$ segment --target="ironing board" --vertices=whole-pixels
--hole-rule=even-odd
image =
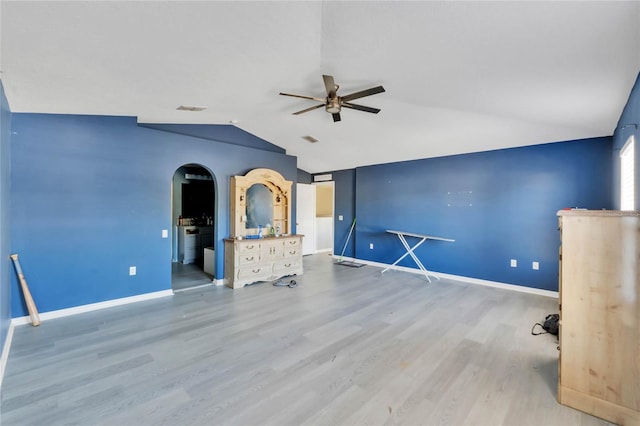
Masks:
[[[451,239],[426,235],[392,230],[386,230],[386,233],[396,234],[407,251],[391,265],[382,271],[381,273],[383,273],[390,269],[395,267],[398,263],[408,255],[411,256],[428,281],[431,282],[430,275],[437,279],[441,279],[439,277],[429,272],[415,254],[414,251],[428,239],[433,240],[452,242],[456,240]],[[407,242],[406,237],[410,237],[420,239],[417,243],[411,247]]]

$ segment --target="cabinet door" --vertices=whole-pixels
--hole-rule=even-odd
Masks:
[[[284,246],[282,240],[275,240],[271,241],[265,241],[261,243],[261,261],[274,261],[280,259],[284,256]]]

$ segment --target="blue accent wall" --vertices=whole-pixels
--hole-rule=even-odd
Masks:
[[[274,152],[282,154],[287,154],[284,149],[239,128],[233,125],[184,124],[156,124],[140,123],[139,126],[205,139],[207,139],[221,143],[226,143]]]
[[[10,280],[13,270],[13,266],[9,257],[10,251],[9,214],[10,206],[10,175],[11,165],[10,158],[11,112],[5,95],[3,86],[0,80],[0,260],[2,264],[0,268],[0,353],[2,352],[6,340],[11,318],[11,308],[10,304],[11,290]]]
[[[628,100],[624,108],[613,136],[613,154],[612,158],[613,168],[613,179],[614,185],[612,193],[613,201],[615,208],[620,208],[620,151],[630,136],[635,134],[635,168],[636,172],[635,177],[635,186],[636,190],[635,205],[636,210],[640,209],[640,198],[639,194],[640,184],[640,83],[640,74],[639,74],[633,87]]]
[[[390,264],[406,252],[397,237],[384,231],[390,229],[455,239],[455,243],[429,241],[415,251],[427,268],[437,272],[557,291],[559,237],[557,227],[557,211],[568,206],[592,209],[611,209],[611,164],[612,138],[606,137],[590,139],[363,167],[333,175],[336,182],[336,216],[344,212],[346,221],[336,222],[336,244],[334,252],[339,254],[346,236],[348,211],[357,216],[355,258]],[[399,265],[418,268],[408,256]],[[518,268],[510,268],[510,259],[518,259]],[[532,261],[540,262],[540,270],[532,270]]]
[[[12,115],[11,168],[11,234],[12,250],[18,253],[34,298],[40,311],[44,312],[167,289],[171,289],[171,239],[161,239],[161,229],[172,229],[171,189],[174,172],[184,164],[197,163],[212,171],[216,184],[217,207],[214,236],[216,247],[223,247],[222,240],[229,235],[229,178],[259,167],[272,168],[294,182],[297,177],[297,158],[280,153],[138,126],[134,117],[120,117],[25,114],[17,113]],[[26,316],[26,309],[16,289],[17,281],[12,278],[12,317]],[[216,250],[216,278],[223,278],[223,250]],[[128,276],[129,265],[137,267],[137,276]]]
[[[352,258],[355,257],[355,244],[356,234],[355,229],[347,242],[349,230],[356,215],[355,203],[356,177],[356,169],[343,170],[328,172],[332,174],[334,185],[334,197],[335,201],[334,212],[334,253],[340,255],[344,249],[344,256]],[[341,222],[339,219],[340,215],[344,218]]]
[[[301,169],[297,169],[297,183],[310,184],[312,183],[312,175],[309,173]]]

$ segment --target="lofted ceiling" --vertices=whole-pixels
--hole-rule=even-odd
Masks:
[[[0,4],[0,65],[6,94],[13,112],[30,112],[137,116],[140,123],[233,124],[298,156],[298,167],[312,173],[351,168],[358,166],[600,136],[612,134],[640,68],[640,1],[605,1],[566,2],[334,1],[319,2],[173,1],[82,1],[40,2],[3,0]],[[335,123],[323,108],[295,116],[290,113],[315,105],[313,101],[279,96],[280,91],[324,98],[323,74],[333,75],[342,95],[382,84],[387,92],[356,101],[382,110],[378,115],[343,109],[341,122]],[[175,110],[182,104],[208,107],[205,111],[193,112]],[[308,134],[320,141],[313,144],[301,139]]]

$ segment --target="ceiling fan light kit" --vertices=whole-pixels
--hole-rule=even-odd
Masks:
[[[379,86],[353,93],[342,97],[337,95],[339,85],[335,84],[333,76],[327,75],[323,75],[323,79],[327,95],[325,99],[314,97],[301,95],[291,94],[280,92],[280,95],[312,100],[322,103],[293,113],[293,115],[298,115],[306,112],[324,107],[327,112],[331,114],[334,122],[342,121],[340,114],[342,107],[376,114],[381,111],[379,109],[351,103],[350,101],[364,97],[374,95],[386,91],[382,86]]]
[[[339,113],[341,109],[340,103],[339,103],[337,99],[328,99],[326,105],[326,111],[333,114],[334,113]]]

